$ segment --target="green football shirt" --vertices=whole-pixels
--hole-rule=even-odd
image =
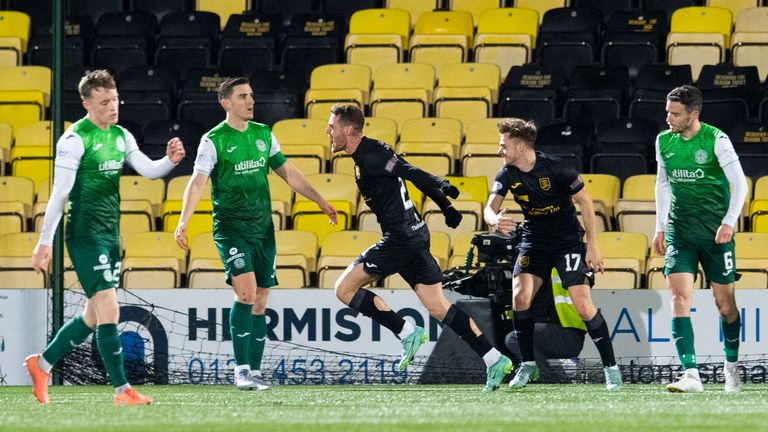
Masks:
[[[269,168],[277,169],[285,163],[286,159],[280,151],[279,143],[274,140],[269,127],[261,123],[249,122],[246,130],[241,132],[222,122],[203,136],[194,169],[211,177],[211,196],[213,204],[214,233],[235,232],[240,235],[262,238],[273,236],[274,228],[272,223],[271,200],[268,179]]]
[[[701,128],[697,134],[688,140],[668,130],[660,133],[657,138],[657,158],[667,175],[670,184],[671,198],[667,229],[669,234],[698,239],[713,239],[728,209],[730,198],[730,186],[722,167],[739,160],[727,135],[718,129],[705,123],[701,123]]]

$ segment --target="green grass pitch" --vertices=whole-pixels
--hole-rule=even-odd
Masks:
[[[441,431],[565,431],[569,432],[636,431],[716,431],[739,432],[768,430],[768,385],[746,385],[741,394],[724,394],[721,385],[706,385],[703,394],[668,394],[661,385],[627,385],[618,393],[609,393],[600,385],[533,385],[513,392],[505,387],[492,394],[482,394],[480,385],[332,386],[278,386],[267,392],[239,392],[232,386],[139,386],[140,391],[155,398],[155,403],[150,406],[115,407],[111,403],[111,388],[97,386],[62,386],[50,388],[52,404],[43,406],[34,401],[30,387],[0,387],[0,431],[129,431],[133,432],[254,431],[365,431]]]

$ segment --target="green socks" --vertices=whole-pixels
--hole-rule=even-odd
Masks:
[[[261,363],[266,342],[266,317],[263,315],[252,315],[252,326],[249,353],[249,361],[252,372],[260,370]]]
[[[697,368],[696,356],[694,346],[694,335],[690,317],[679,317],[677,318],[672,318],[672,335],[683,369]]]
[[[85,341],[85,339],[94,331],[86,325],[81,315],[78,315],[65,323],[59,330],[52,341],[48,345],[42,353],[43,357],[48,363],[52,365],[59,361],[63,356]]]
[[[721,319],[721,325],[724,338],[724,349],[726,360],[729,362],[734,362],[738,360],[738,354],[740,339],[740,332],[741,328],[740,315],[733,323],[726,323]]]
[[[97,327],[96,332],[96,336],[97,346],[106,370],[113,386],[116,388],[127,384],[127,380],[124,367],[123,356],[123,351],[120,339],[119,340],[116,324],[102,324]]]
[[[236,365],[249,365],[249,349],[253,325],[251,315],[252,305],[245,304],[234,301],[230,313],[230,330],[233,343],[235,360]]]

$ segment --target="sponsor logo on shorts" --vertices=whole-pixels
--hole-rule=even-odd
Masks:
[[[108,263],[108,256],[107,258],[106,254],[101,254],[98,259],[101,264],[105,264]]]
[[[675,258],[671,256],[667,256],[665,260],[665,267],[670,268],[674,267],[676,263],[676,259]]]
[[[244,259],[240,258],[236,258],[238,259],[235,259],[233,264],[235,268],[240,269],[244,268],[245,267],[245,263]]]
[[[226,260],[226,263],[229,263],[236,260],[241,259],[245,256],[245,254],[241,252],[231,256]],[[237,265],[237,263],[234,263],[234,265]],[[244,266],[244,260],[243,262],[243,266]],[[242,268],[243,267],[238,267],[238,268]]]
[[[235,247],[233,247],[229,249],[229,253],[230,255],[234,255],[238,253],[238,249]]]
[[[722,275],[727,277],[728,276],[732,273],[733,270],[731,269],[728,270],[722,273]]]

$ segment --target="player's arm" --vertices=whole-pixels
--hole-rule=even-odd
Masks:
[[[280,150],[280,146],[279,142],[273,133],[271,137],[272,143],[270,153],[269,164],[272,169],[296,192],[318,204],[320,208],[329,218],[330,225],[336,225],[337,221],[337,214],[335,208],[328,203],[309,183],[300,171],[287,160]]]
[[[84,145],[82,139],[74,133],[66,132],[59,140],[57,144],[57,152],[55,160],[55,172],[52,190],[46,208],[42,229],[39,240],[32,254],[32,266],[38,274],[42,269],[46,269],[51,258],[52,245],[56,229],[61,219],[68,196],[74,185],[78,168],[84,152]]]
[[[654,252],[658,255],[664,255],[665,251],[665,242],[664,238],[671,199],[671,190],[669,180],[666,172],[666,168],[661,157],[658,140],[657,138],[656,147],[657,171],[657,176],[655,185],[656,205],[656,232],[652,244]]]
[[[215,148],[212,142],[205,135],[201,140],[194,166],[194,171],[185,189],[182,205],[182,210],[179,221],[174,233],[174,237],[178,245],[184,249],[188,249],[188,244],[186,234],[188,223],[198,204],[202,196],[207,181],[217,162],[217,156]]]
[[[126,140],[126,161],[142,176],[152,179],[161,178],[168,174],[185,156],[185,152],[182,141],[177,137],[170,139],[167,144],[166,152],[166,156],[158,160],[153,161],[142,152],[141,152],[133,135],[128,130],[124,129]]]
[[[603,272],[603,261],[598,247],[596,242],[595,217],[593,202],[586,189],[582,187],[578,192],[573,195],[573,199],[580,207],[585,233],[585,237],[587,249],[586,261],[589,267],[595,271]]]
[[[747,195],[748,187],[742,167],[738,161],[738,157],[729,138],[724,133],[716,139],[715,146],[715,153],[727,179],[732,187],[728,209],[716,234],[715,242],[719,244],[726,243],[730,241],[741,214],[742,207]]]
[[[410,181],[420,190],[436,203],[443,213],[446,221],[446,225],[452,228],[456,228],[461,221],[462,215],[456,210],[448,199],[448,197],[455,199],[459,196],[459,190],[447,180],[433,175],[422,170],[412,165],[393,152],[384,167],[384,171],[394,176]]]
[[[506,169],[502,168],[497,174],[494,182],[493,187],[484,210],[484,219],[490,227],[495,227],[496,230],[505,235],[516,229],[516,225],[512,218],[505,216],[506,209],[500,209],[504,199],[509,188],[506,186],[505,177]]]

